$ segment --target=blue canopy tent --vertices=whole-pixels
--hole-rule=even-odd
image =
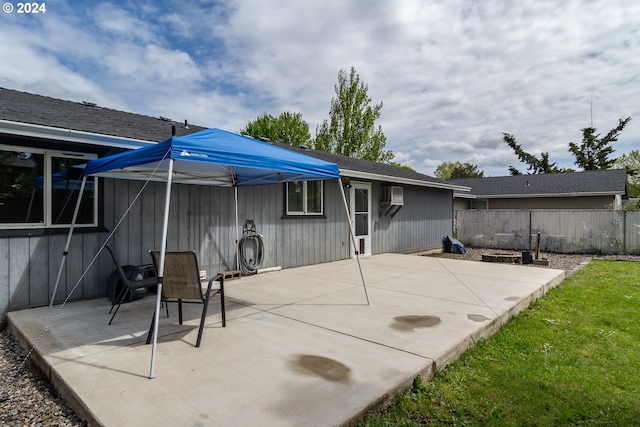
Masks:
[[[271,184],[285,182],[335,179],[341,180],[337,164],[324,161],[247,137],[213,128],[185,136],[174,136],[158,144],[90,161],[86,165],[82,188],[87,177],[91,176],[138,180],[166,182],[166,192],[158,278],[158,288],[155,315],[150,379],[154,377],[156,347],[166,246],[171,190],[172,183],[224,186],[235,188],[236,206],[236,228],[237,224],[237,187]],[[60,266],[62,272],[68,250],[79,205],[77,205]],[[340,186],[347,215],[349,216],[344,189]],[[354,240],[354,232],[349,218],[350,233]],[[53,295],[55,295],[60,277],[59,272]],[[363,287],[368,300],[364,278]]]

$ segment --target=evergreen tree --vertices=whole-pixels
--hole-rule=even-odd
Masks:
[[[601,138],[599,134],[596,134],[596,129],[592,127],[582,128],[583,136],[583,140],[580,146],[573,142],[569,142],[569,151],[576,157],[575,164],[585,170],[595,170],[610,169],[616,160],[608,157],[613,153],[614,149],[609,145],[613,142],[617,141],[617,137],[631,119],[631,117],[624,119],[619,119],[619,123],[617,127],[613,129],[605,136]]]

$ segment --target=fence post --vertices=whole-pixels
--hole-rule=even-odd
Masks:
[[[532,210],[529,210],[529,249],[531,252],[532,248]]]
[[[627,255],[626,244],[626,222],[627,224],[626,218],[627,214],[625,213],[628,211],[624,210],[623,211],[623,229],[622,244],[622,248],[623,254]]]

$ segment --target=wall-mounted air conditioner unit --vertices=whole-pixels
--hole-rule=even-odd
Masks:
[[[385,186],[381,188],[381,206],[383,210],[383,215],[389,215],[392,217],[396,215],[399,210],[403,207],[403,188],[396,186]]]

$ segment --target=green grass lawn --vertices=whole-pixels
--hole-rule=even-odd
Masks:
[[[596,260],[551,291],[505,325],[491,338],[480,342],[462,355],[461,359],[437,373],[431,382],[415,379],[413,388],[398,397],[392,405],[383,412],[367,416],[359,426],[420,426],[424,425],[447,426],[556,426],[560,425],[593,426],[640,426],[640,262]]]

